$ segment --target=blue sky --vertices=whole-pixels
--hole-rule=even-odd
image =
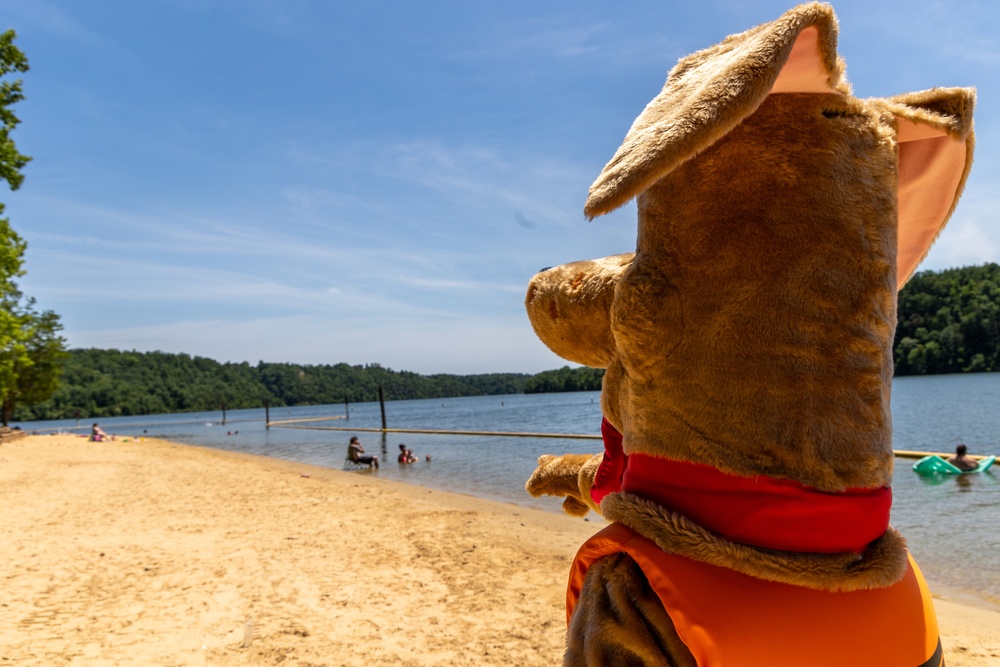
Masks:
[[[581,212],[587,189],[678,58],[780,14],[793,3],[728,1],[418,2],[341,2],[313,0],[0,0],[0,29],[14,28],[31,65],[14,137],[21,151],[33,157],[20,191],[0,193],[12,224],[29,243],[22,289],[62,317],[69,346],[184,352],[225,361],[370,364],[423,373],[534,372],[565,364],[537,341],[523,312],[527,280],[542,266],[632,251],[635,237],[634,205],[588,223]],[[841,26],[840,49],[857,96],[882,96],[939,86],[978,86],[977,159],[963,201],[922,268],[936,269],[1000,260],[997,103],[1000,63],[1000,2],[863,0],[834,3]]]

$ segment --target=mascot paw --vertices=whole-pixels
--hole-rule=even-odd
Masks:
[[[594,454],[569,454],[561,456],[544,455],[539,458],[536,469],[527,482],[525,488],[534,497],[545,495],[565,497],[563,508],[566,513],[575,516],[583,516],[594,507],[583,494],[588,495],[593,476],[592,471],[596,470]]]
[[[589,513],[592,508],[575,497],[569,496],[564,501],[562,505],[564,512],[572,516],[578,517],[582,517]]]

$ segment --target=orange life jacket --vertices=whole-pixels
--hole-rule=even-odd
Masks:
[[[629,554],[640,566],[674,624],[678,636],[693,654],[699,667],[858,666],[940,667],[944,665],[936,620],[927,586],[916,564],[908,557],[907,573],[899,583],[886,588],[836,593],[768,581],[675,555],[666,554],[652,542],[620,524],[612,524],[588,540],[579,551],[572,567],[567,595],[567,618],[571,619],[589,566],[600,558],[622,552]]]

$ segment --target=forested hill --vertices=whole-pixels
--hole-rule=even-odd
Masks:
[[[899,294],[898,322],[894,347],[894,359],[896,376],[987,371],[1000,371],[1000,264],[990,263],[984,265],[915,274]]]
[[[544,371],[530,377],[527,381],[523,393],[550,393],[584,391],[596,391],[601,390],[604,370],[584,367],[578,368],[572,368],[565,366],[558,370]]]
[[[61,386],[48,402],[32,406],[20,407],[14,416],[15,421],[166,413],[194,411],[261,407],[266,399],[273,406],[341,403],[346,398],[352,402],[377,400],[377,388],[382,385],[386,400],[522,393],[530,375],[513,373],[470,375],[426,375],[388,369],[376,364],[354,366],[346,364],[326,365],[299,365],[287,363],[221,363],[210,359],[180,354],[90,349],[71,350],[64,367]]]

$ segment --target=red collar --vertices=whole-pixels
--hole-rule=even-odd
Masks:
[[[597,502],[609,493],[619,490],[637,495],[684,516],[704,528],[732,542],[782,551],[822,553],[860,553],[887,530],[892,497],[890,488],[850,489],[842,493],[829,493],[789,480],[761,477],[742,477],[725,473],[707,465],[666,459],[639,453],[624,455],[620,434],[606,421],[601,430],[605,435],[605,459],[596,477],[592,495]]]

